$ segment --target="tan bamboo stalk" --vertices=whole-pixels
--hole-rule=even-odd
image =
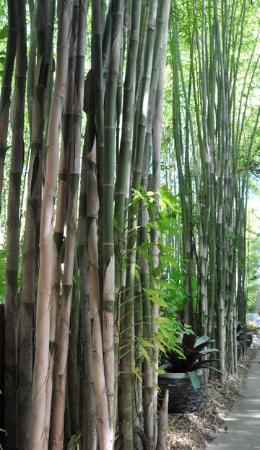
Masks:
[[[168,410],[169,392],[170,391],[166,390],[163,400],[162,406],[160,410],[159,421],[158,434],[157,445],[156,450],[166,450],[167,448],[167,442],[166,442],[168,430]]]
[[[17,375],[18,353],[17,343],[18,319],[18,277],[20,225],[20,208],[21,180],[23,168],[24,156],[24,120],[25,94],[27,63],[26,46],[26,30],[25,1],[21,0],[17,5],[17,32],[16,55],[15,88],[13,110],[12,137],[12,149],[8,201],[7,224],[7,250],[6,273],[5,298],[5,427],[7,434],[5,445],[6,450],[12,450],[17,447],[18,420]]]
[[[103,6],[101,0],[99,1],[92,0],[92,46],[93,50],[92,67],[95,74],[94,82],[95,88],[95,95],[96,109],[95,107],[96,122],[98,125],[97,135],[98,137],[98,151],[100,158],[100,165],[102,165],[104,148],[104,91],[102,51],[103,25],[104,13]],[[104,38],[105,40],[104,45],[107,45],[109,42],[109,38],[106,34],[107,30],[104,30]],[[103,168],[100,167],[100,170],[103,171]],[[110,29],[108,33],[110,36]],[[109,12],[109,18],[110,16],[110,10]],[[102,181],[102,175],[101,178]]]
[[[45,140],[45,144],[44,161],[46,160],[46,156],[47,152],[46,148],[48,128],[49,122],[49,115],[51,104],[52,92],[53,90],[55,66],[53,63],[49,68],[48,79],[48,88],[46,93],[45,124],[45,134],[44,132]],[[48,0],[48,10],[49,14],[48,31],[47,48],[51,50],[50,52],[47,52],[49,58],[52,53],[52,49],[54,41],[53,39],[54,35],[54,22],[57,14],[58,15],[56,4],[56,1]]]
[[[52,280],[50,306],[50,323],[49,346],[49,360],[48,375],[46,393],[45,429],[45,434],[44,449],[47,450],[49,446],[49,436],[51,412],[53,385],[53,374],[56,345],[57,314],[61,296],[61,267],[63,255],[64,243],[64,229],[66,217],[67,191],[67,181],[68,177],[67,170],[67,163],[64,145],[62,145],[60,156],[59,181],[55,227],[53,237],[53,251],[52,274]],[[68,136],[66,132],[64,136]]]
[[[227,131],[228,124],[227,107],[227,93],[225,84],[224,63],[224,57],[220,34],[219,17],[218,7],[216,1],[214,0],[215,38],[217,55],[219,68],[218,89],[217,134],[217,142],[219,154],[220,174],[217,184],[217,272],[218,281],[217,300],[218,334],[219,357],[220,361],[221,378],[224,379],[226,374],[226,363],[227,337],[226,310],[227,306],[226,291],[227,267],[226,262],[226,207],[224,199],[225,193],[225,179],[227,174],[228,162],[228,154]]]
[[[7,149],[7,143],[9,119],[10,102],[11,98],[12,82],[15,58],[16,50],[17,29],[16,20],[16,0],[8,0],[7,4],[8,8],[8,32],[6,53],[1,88],[0,111],[0,213],[1,211],[2,193],[4,177],[4,169],[5,157]]]
[[[83,365],[82,375],[84,382],[82,389],[83,395],[83,415],[82,419],[83,423],[83,431],[82,433],[83,447],[92,450],[96,450],[97,446],[97,417],[95,393],[92,342],[91,320],[90,311],[89,290],[87,272],[87,169],[88,165],[87,160],[87,155],[92,149],[95,132],[94,119],[94,110],[92,107],[88,110],[84,109],[87,113],[87,124],[82,156],[81,180],[79,214],[78,235],[77,250],[79,265],[80,280],[81,314],[81,337],[82,343]],[[89,96],[94,102],[93,79],[91,70],[88,77],[93,81],[89,84],[90,90],[88,88]],[[90,105],[94,105],[90,100]]]
[[[49,346],[51,350],[49,356],[48,396],[47,397],[48,409],[46,413],[46,420],[50,423],[50,411],[52,400],[53,369],[55,357],[57,331],[59,320],[59,314],[61,303],[62,292],[61,288],[62,270],[62,264],[64,261],[64,254],[65,228],[67,212],[68,196],[69,164],[71,140],[72,128],[72,114],[74,89],[75,51],[76,49],[78,9],[73,4],[73,10],[72,25],[73,31],[70,36],[69,51],[69,65],[65,96],[65,102],[62,120],[62,139],[60,155],[58,191],[57,200],[57,207],[55,221],[53,253],[52,283],[50,313],[50,342]],[[50,429],[46,422],[45,429]],[[75,20],[76,22],[76,35],[75,32]],[[48,431],[46,434],[48,440]]]
[[[110,62],[107,86],[104,119],[104,143],[105,147],[104,156],[103,201],[102,203],[103,209],[102,217],[103,219],[103,230],[102,234],[103,242],[103,267],[104,271],[103,294],[102,304],[103,314],[103,344],[105,375],[106,385],[108,395],[110,418],[111,423],[114,413],[114,324],[115,280],[114,230],[114,180],[116,149],[116,108],[117,92],[119,76],[123,22],[123,0],[116,2],[112,2],[112,29],[110,55]]]
[[[99,284],[98,249],[98,242],[97,225],[99,204],[98,197],[98,191],[96,169],[96,142],[95,140],[92,149],[87,156],[87,242],[88,255],[87,256],[87,271],[89,290],[90,313],[92,324],[92,340],[93,362],[93,373],[95,389],[95,394],[97,409],[97,419],[99,446],[101,450],[113,450],[113,430],[111,422],[105,376],[102,335],[100,312],[101,312]]]
[[[49,367],[47,385],[46,407],[45,418],[45,434],[46,436],[44,445],[46,449],[49,447],[49,438],[51,415],[51,410],[53,390],[53,378],[56,344],[57,330],[60,318],[59,316],[62,293],[61,295],[61,282],[62,274],[61,265],[63,261],[64,251],[64,239],[68,196],[69,160],[72,128],[71,121],[74,90],[74,71],[77,28],[75,33],[75,20],[77,22],[77,8],[73,8],[73,13],[72,24],[73,32],[70,36],[69,53],[69,69],[66,87],[65,98],[65,103],[62,121],[62,141],[60,154],[59,177],[57,201],[57,206],[53,239],[54,240],[53,251],[52,274],[52,286],[51,291],[50,314],[49,359]]]
[[[148,350],[148,354],[151,360],[145,359],[143,362],[143,409],[144,431],[148,442],[149,448],[153,449],[154,448],[153,399],[154,395],[153,390],[155,387],[153,383],[153,371],[152,362],[153,352]],[[152,336],[151,317],[151,304],[146,294],[146,290],[149,289],[150,281],[149,265],[146,255],[140,255],[140,274],[142,298],[143,319],[143,337],[148,340],[151,340]],[[147,246],[148,242],[147,229],[149,217],[148,210],[144,202],[140,201],[139,226],[139,245],[143,245]],[[147,192],[148,186],[148,167],[149,153],[151,146],[151,135],[147,132],[146,137],[145,154],[144,159],[142,181],[142,186]]]
[[[153,171],[152,175],[153,179],[153,189],[155,193],[155,199],[158,209],[160,208],[158,192],[161,184],[161,150],[162,136],[163,114],[164,88],[166,72],[166,60],[169,17],[171,4],[171,0],[166,0],[164,3],[163,13],[161,17],[163,30],[163,34],[161,46],[159,73],[155,98],[153,125],[152,139],[153,153],[152,157],[153,161]],[[155,443],[157,439],[157,389],[154,387],[158,385],[158,374],[156,368],[158,365],[158,349],[155,349],[153,357],[153,387],[152,391],[153,399],[153,438]],[[151,229],[151,239],[152,247],[151,251],[153,268],[157,269],[160,263],[159,258],[159,250],[158,246],[160,237],[157,229]],[[158,320],[159,314],[158,305],[153,304],[151,310],[152,314],[151,321],[153,335],[158,332]],[[166,405],[167,403],[167,399],[165,399]]]
[[[64,271],[62,285],[63,291],[61,304],[58,316],[58,321],[57,348],[55,353],[53,397],[51,423],[51,432],[50,445],[53,450],[57,449],[62,450],[64,445],[63,441],[64,429],[64,417],[66,393],[67,364],[72,296],[74,264],[76,241],[78,199],[78,188],[80,168],[81,121],[83,106],[84,66],[85,44],[86,14],[86,1],[80,1],[78,2],[74,0],[73,23],[73,33],[75,33],[75,44],[77,41],[76,58],[70,59],[70,65],[71,77],[75,83],[73,108],[70,112],[71,116],[71,128],[69,160],[68,183],[68,201],[66,222],[67,226],[67,232],[65,245]]]
[[[45,117],[44,113],[45,101],[45,95],[48,79],[49,66],[51,61],[47,56],[47,24],[48,18],[47,1],[37,2],[37,8],[36,12],[37,20],[37,67],[35,79],[35,87],[34,100],[32,110],[32,124],[31,151],[29,168],[28,189],[23,257],[21,301],[19,319],[19,382],[18,386],[19,392],[19,403],[18,407],[19,417],[19,449],[27,449],[30,429],[32,383],[33,357],[33,339],[34,311],[36,291],[36,279],[38,255],[40,216],[43,169],[43,156],[44,134]]]
[[[96,450],[97,442],[96,427],[98,431],[98,441],[101,449],[113,449],[113,433],[110,429],[108,402],[105,384],[102,335],[100,316],[101,312],[100,305],[100,298],[98,237],[97,233],[98,229],[99,202],[98,191],[95,117],[93,108],[95,96],[94,87],[94,76],[95,72],[91,69],[86,79],[85,90],[84,110],[87,114],[87,125],[83,153],[79,217],[78,252],[81,281],[81,309],[84,367],[84,374],[86,381],[84,388],[84,403],[85,411],[84,420],[89,421],[84,425],[83,438],[88,448]]]
[[[103,238],[102,234],[103,230],[102,222],[103,212],[102,202],[103,190],[104,160],[104,98],[106,78],[104,72],[109,64],[109,53],[111,33],[111,3],[108,12],[104,32],[103,30],[104,10],[101,0],[92,0],[92,52],[91,65],[94,75],[95,116],[97,143],[97,161],[98,169],[97,173],[98,181],[98,190],[100,206],[99,215],[99,238],[98,242],[99,248],[99,272],[100,288],[102,291],[103,281]]]
[[[43,450],[46,403],[46,392],[48,372],[49,338],[49,328],[50,324],[49,309],[52,279],[52,256],[53,252],[52,229],[52,220],[58,170],[59,152],[59,140],[63,105],[68,68],[69,44],[69,40],[71,28],[72,8],[72,2],[64,0],[61,4],[60,16],[58,29],[57,58],[56,76],[53,93],[50,114],[47,143],[48,150],[46,162],[46,171],[41,216],[40,243],[40,262],[38,286],[36,317],[36,341],[35,360],[33,376],[32,409],[31,436],[30,434],[29,450]]]
[[[65,403],[64,422],[64,446],[68,445],[69,442],[72,436],[71,429],[71,411],[70,407],[69,398],[68,384],[66,382],[66,398]]]
[[[71,436],[80,434],[80,393],[82,392],[80,386],[80,355],[79,351],[80,327],[80,294],[79,271],[77,259],[77,254],[75,258],[73,281],[72,304],[70,325],[71,331],[69,338],[68,361],[67,365],[68,369],[68,379],[67,383],[68,387],[68,401],[70,408]]]

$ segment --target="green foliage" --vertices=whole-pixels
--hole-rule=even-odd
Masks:
[[[179,356],[183,358],[183,353],[181,347],[181,337],[183,332],[191,331],[188,326],[182,326],[180,322],[176,316],[171,318],[160,316],[157,323],[158,331],[153,335],[151,339],[141,338],[137,340],[137,346],[139,354],[139,358],[149,360],[151,361],[151,351],[157,349],[165,355],[168,351],[174,350]]]
[[[207,336],[196,337],[193,333],[185,333],[182,338],[181,347],[181,353],[174,350],[167,352],[163,363],[160,368],[172,373],[186,373],[194,371],[204,367],[215,370],[218,370],[210,365],[217,360],[214,359],[207,359],[207,357],[214,353],[218,352],[218,350],[214,348],[208,348],[211,342],[209,337]]]
[[[247,291],[247,312],[252,313],[255,311],[256,307],[256,301],[255,294],[255,290],[248,288]]]
[[[178,311],[182,311],[185,300],[184,277],[182,270],[180,268],[180,263],[176,256],[176,247],[167,242],[169,237],[179,239],[180,237],[180,229],[179,224],[181,211],[179,197],[175,195],[164,185],[158,192],[146,191],[143,188],[139,191],[134,191],[133,196],[133,202],[142,204],[142,207],[148,209],[150,213],[149,219],[146,230],[147,234],[147,242],[138,246],[137,250],[140,256],[144,257],[148,262],[150,266],[150,271],[153,282],[153,288],[146,291],[147,296],[151,301],[159,306],[167,309],[167,317],[174,319]],[[153,269],[152,265],[152,255],[149,235],[154,229],[160,234],[160,240],[158,244],[160,263],[159,268]],[[195,278],[193,284],[194,298],[197,293],[197,284]],[[161,205],[158,209],[158,201]]]
[[[201,385],[200,379],[196,371],[190,371],[192,372],[188,372],[189,377],[191,382],[194,389],[198,389],[202,386]]]
[[[149,301],[160,307],[160,314],[157,325],[158,331],[150,338],[138,338],[136,344],[137,351],[140,359],[152,360],[150,356],[154,354],[153,350],[157,348],[163,353],[173,350],[181,356],[183,356],[180,346],[182,333],[191,332],[190,326],[182,324],[178,315],[178,311],[182,310],[184,301],[183,275],[179,267],[174,246],[167,242],[169,235],[173,238],[180,235],[178,224],[180,217],[180,206],[179,197],[174,195],[166,186],[162,186],[158,192],[146,191],[142,188],[139,190],[133,190],[132,200],[136,208],[146,208],[149,212],[149,218],[146,229],[147,238],[144,243],[137,245],[138,256],[146,259],[149,265],[150,280],[149,287],[143,291]],[[158,246],[158,251],[160,263],[158,267],[153,268],[152,244],[149,235],[156,230],[160,234],[160,239]],[[137,277],[139,274],[139,268],[137,265],[136,270]]]
[[[0,79],[2,76],[5,59],[6,49],[6,42],[8,33],[8,29],[7,18],[5,3],[4,5],[2,1],[0,4]]]
[[[6,25],[1,29],[0,30],[0,41],[1,41],[7,38],[8,30],[8,26]]]
[[[151,350],[156,347],[163,353],[168,350],[172,350],[182,355],[180,344],[180,340],[183,333],[191,333],[191,328],[187,325],[182,325],[179,314],[182,313],[185,302],[184,275],[180,267],[180,261],[176,253],[176,247],[169,242],[169,236],[173,239],[180,239],[180,215],[181,213],[179,196],[174,195],[164,184],[158,192],[146,191],[142,189],[133,193],[133,202],[140,205],[140,207],[147,208],[150,213],[146,229],[147,237],[147,241],[137,247],[138,254],[147,260],[150,267],[150,285],[145,291],[146,297],[153,303],[160,307],[160,317],[158,320],[158,333],[151,339],[142,339],[137,342],[139,356],[146,359],[150,358]],[[158,250],[160,262],[158,267],[154,269],[153,265],[152,250],[149,236],[155,229],[160,235]],[[197,294],[197,281],[194,276],[192,287],[195,300]],[[157,207],[159,202],[160,208]]]
[[[247,240],[248,240],[247,250],[246,267],[247,271],[246,284],[247,308],[247,312],[254,312],[259,305],[260,287],[260,233],[258,232],[259,228],[259,221],[256,196],[253,196],[250,204],[256,204],[256,208],[249,209],[248,220]]]

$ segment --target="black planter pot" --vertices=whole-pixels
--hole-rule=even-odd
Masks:
[[[252,333],[248,332],[246,334],[246,343],[247,347],[250,347],[253,341],[253,338]]]
[[[204,389],[202,375],[202,371],[198,369],[197,373],[200,379],[201,385],[198,389],[195,389],[192,384],[188,374],[186,373],[168,373],[159,376],[159,399],[163,398],[165,390],[169,389],[169,413],[188,413],[197,411],[201,408],[203,401],[204,395]]]
[[[237,359],[239,360],[242,354],[245,354],[243,353],[242,352],[242,346],[240,342],[237,342]]]

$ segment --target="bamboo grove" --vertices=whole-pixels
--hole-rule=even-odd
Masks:
[[[157,383],[159,352],[166,346],[177,345],[180,332],[187,326],[214,339],[219,350],[218,368],[222,377],[237,370],[236,321],[246,321],[246,251],[247,201],[252,175],[257,172],[259,107],[254,102],[256,80],[259,73],[256,27],[257,5],[244,0],[61,0],[8,0],[0,9],[6,18],[0,34],[0,45],[4,45],[1,74],[0,125],[0,195],[2,252],[5,270],[3,284],[4,328],[0,331],[4,344],[0,367],[0,414],[1,442],[5,450],[55,450],[68,449],[103,450],[164,449],[167,426],[167,395],[159,408]]]

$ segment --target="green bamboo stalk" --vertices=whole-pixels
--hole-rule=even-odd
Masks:
[[[129,450],[133,449],[132,385],[133,379],[133,332],[132,328],[133,314],[133,306],[135,275],[136,253],[136,240],[137,236],[136,229],[136,205],[132,204],[129,210],[127,250],[128,248],[127,262],[126,285],[126,290],[123,309],[122,330],[121,335],[123,354],[121,357],[121,383],[122,401],[124,405],[124,409],[120,418],[121,422],[121,431],[124,449]],[[138,132],[137,147],[133,175],[132,188],[136,190],[140,189],[143,166],[143,160],[144,156],[146,131],[148,115],[149,93],[151,82],[153,60],[155,39],[156,21],[158,2],[155,0],[150,3],[149,10],[149,14],[144,61],[144,68],[142,82],[140,102],[141,108]],[[157,49],[161,41],[157,38]],[[162,8],[162,2],[159,7]]]
[[[30,136],[32,133],[32,122],[33,108],[34,94],[35,80],[34,80],[36,60],[37,47],[36,12],[37,5],[35,1],[35,5],[33,0],[29,0],[30,24],[30,42],[28,54],[28,65],[27,88],[27,100],[28,116],[29,122]]]
[[[124,239],[124,227],[125,209],[128,181],[128,176],[130,169],[130,159],[133,137],[134,104],[134,100],[136,81],[136,67],[138,50],[138,46],[140,30],[141,4],[139,0],[133,0],[131,16],[131,28],[128,55],[124,88],[124,102],[123,106],[122,135],[119,156],[115,190],[115,226],[116,276],[115,274],[116,292],[118,293],[121,287],[122,257],[122,247]]]
[[[115,188],[115,257],[115,273],[116,317],[119,317],[119,307],[120,297],[123,281],[123,272],[122,268],[123,264],[126,244],[125,226],[125,207],[127,203],[127,193],[129,184],[130,172],[130,158],[133,139],[134,101],[136,82],[136,68],[138,49],[140,31],[141,1],[135,0],[132,2],[130,15],[131,19],[130,32],[127,57],[125,81],[124,86],[122,126],[122,133],[119,152],[116,179]],[[117,326],[115,338],[115,376],[118,371],[119,343],[119,331]]]
[[[16,50],[17,31],[16,16],[16,0],[8,0],[7,4],[8,6],[8,31],[6,53],[1,88],[0,111],[0,214],[1,212],[3,183],[4,179],[4,167],[7,148],[7,143],[9,119],[9,114],[11,98],[12,82],[15,58]]]
[[[185,322],[190,323],[194,322],[193,321],[191,282],[192,275],[190,266],[191,254],[191,228],[192,206],[192,202],[190,202],[190,177],[188,165],[188,159],[184,148],[182,130],[183,126],[181,117],[180,98],[180,84],[179,73],[182,79],[182,72],[179,47],[177,23],[175,19],[172,26],[173,52],[172,60],[173,68],[173,130],[175,145],[175,149],[178,173],[180,194],[182,213],[182,224],[183,228],[182,233],[182,258],[183,272],[185,276],[184,286],[186,299],[185,302]]]

